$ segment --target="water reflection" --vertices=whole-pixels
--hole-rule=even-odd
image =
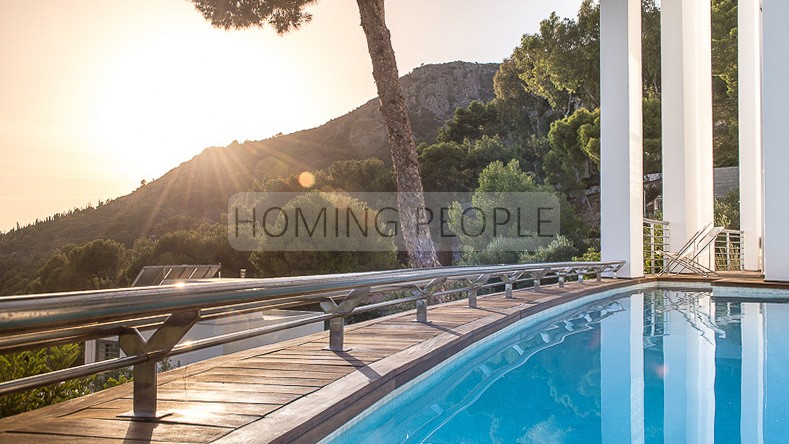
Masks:
[[[627,297],[630,310],[602,322],[601,396],[602,404],[603,442],[689,442],[693,443],[730,442],[758,443],[765,442],[786,442],[789,431],[789,386],[785,381],[789,366],[789,338],[784,331],[789,321],[789,306],[781,303],[746,302],[729,299],[712,300],[710,294],[681,291],[658,291]],[[623,367],[630,365],[630,385],[622,383],[626,376]],[[643,385],[639,379],[637,364],[642,363]],[[638,339],[643,340],[643,348],[635,345]],[[636,312],[644,313],[640,319],[634,316]],[[632,333],[640,329],[640,338]],[[637,310],[642,300],[644,310]]]
[[[586,306],[562,317],[504,337],[494,347],[460,358],[357,423],[334,442],[419,442],[442,443],[479,442],[644,442],[649,443],[786,442],[789,431],[789,384],[784,379],[789,372],[789,336],[783,333],[789,322],[789,307],[785,304],[712,299],[710,293],[660,290],[631,295]]]

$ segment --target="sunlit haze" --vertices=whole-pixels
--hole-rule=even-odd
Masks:
[[[354,0],[321,0],[311,9],[315,19],[298,31],[280,37],[270,28],[228,32],[212,28],[187,0],[40,0],[22,1],[0,0],[0,189],[0,231],[59,212],[127,194],[145,180],[155,179],[210,146],[224,146],[235,140],[255,140],[317,126],[359,106],[376,95],[364,36],[359,24],[358,9]],[[509,55],[523,33],[536,32],[539,22],[555,10],[561,16],[574,16],[581,0],[387,0],[387,17],[401,75],[422,64],[455,61],[498,62]]]

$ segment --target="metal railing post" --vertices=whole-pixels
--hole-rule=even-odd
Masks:
[[[509,299],[513,299],[514,298],[513,291],[513,284],[511,283],[505,283],[505,298]]]
[[[477,302],[478,290],[481,286],[485,284],[491,278],[491,274],[484,274],[473,280],[466,278],[464,281],[468,289],[468,308],[478,308]]]
[[[445,277],[433,279],[421,288],[415,285],[416,289],[414,290],[414,294],[422,297],[416,301],[416,321],[422,323],[428,323],[427,314],[428,298],[440,288],[448,279]]]
[[[329,319],[329,345],[327,349],[331,351],[348,351],[344,346],[344,335],[345,317],[349,314],[366,299],[370,291],[369,287],[353,289],[339,304],[328,298],[319,304],[326,314],[337,314],[341,316]]]
[[[524,270],[519,272],[513,273],[508,275],[504,275],[500,276],[501,281],[505,284],[505,298],[510,299],[514,299],[513,290],[513,284],[518,281],[523,274]]]
[[[535,291],[539,290],[541,286],[541,279],[545,277],[550,271],[550,269],[543,269],[536,272],[531,272],[530,274],[533,280],[533,287]]]
[[[416,301],[416,321],[422,323],[428,323],[427,314],[427,299],[420,299]]]
[[[478,308],[477,298],[478,294],[478,290],[473,288],[469,290],[468,291],[468,307],[471,308]]]
[[[162,357],[166,357],[167,353],[179,342],[200,317],[199,310],[181,313],[176,313],[169,316],[158,330],[146,341],[137,328],[130,329],[119,336],[119,345],[127,356],[140,355],[148,355],[150,359],[133,367],[134,380],[133,385],[133,410],[118,416],[141,420],[155,420],[171,413],[157,410],[157,361]]]
[[[329,319],[329,345],[328,350],[333,351],[347,351],[344,347],[344,335],[345,317],[341,317],[337,318]]]

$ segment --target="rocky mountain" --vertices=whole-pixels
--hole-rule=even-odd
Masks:
[[[175,216],[182,216],[185,224],[190,220],[220,221],[232,194],[249,190],[255,180],[265,175],[282,176],[328,167],[335,160],[360,159],[376,157],[390,163],[384,125],[378,109],[378,99],[372,99],[358,108],[319,127],[259,141],[235,142],[225,147],[212,147],[130,194],[113,200],[103,205],[48,219],[35,225],[0,235],[0,288],[9,270],[34,269],[55,249],[67,243],[78,243],[100,238],[114,239],[129,245],[140,236],[149,236],[168,230],[161,223]],[[494,97],[493,80],[498,64],[453,62],[421,66],[401,79],[417,143],[432,140],[445,121],[451,118],[456,108],[466,106],[473,100],[489,101]]]

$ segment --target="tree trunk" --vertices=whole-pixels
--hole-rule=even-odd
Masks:
[[[360,12],[361,25],[365,33],[373,68],[373,73],[380,101],[380,110],[386,126],[398,192],[398,204],[403,238],[413,267],[430,267],[440,265],[430,233],[426,225],[415,225],[413,221],[422,220],[417,216],[425,214],[418,209],[425,208],[422,182],[418,167],[417,153],[410,122],[407,112],[398,73],[394,51],[391,44],[390,33],[385,23],[384,0],[357,0]]]

